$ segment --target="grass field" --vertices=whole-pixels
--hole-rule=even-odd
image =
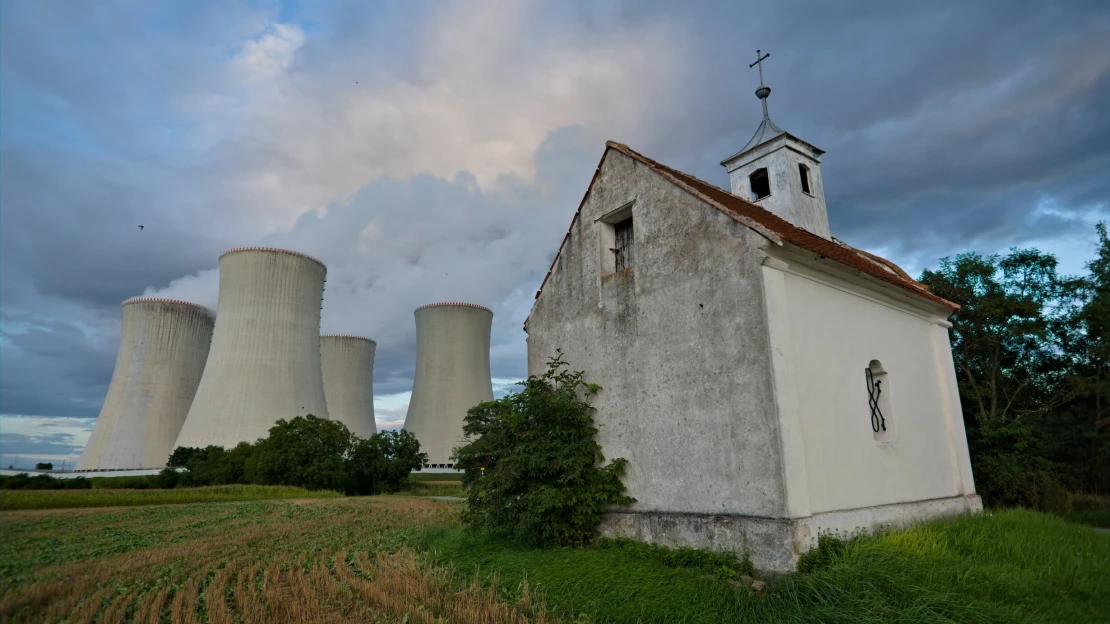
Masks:
[[[736,621],[913,622],[1100,622],[1110,611],[1110,538],[1051,516],[1025,511],[1011,511],[938,522],[843,544],[814,559],[813,572],[789,575],[770,583],[761,596],[728,583],[729,573],[640,547],[535,549],[516,546],[492,537],[468,535],[459,529],[458,504],[403,495],[287,501],[260,501],[77,510],[16,511],[0,513],[0,620],[94,622],[318,622],[350,620],[392,622],[724,622]]]
[[[1104,622],[1110,620],[1110,537],[1038,512],[1015,510],[933,522],[912,529],[859,539],[829,550],[810,573],[789,575],[769,585],[761,597],[732,587],[723,579],[703,571],[671,567],[657,557],[634,551],[562,548],[538,549],[518,546],[485,536],[473,536],[451,527],[431,527],[413,543],[438,563],[454,565],[460,570],[496,571],[507,590],[525,579],[544,590],[550,615],[572,618],[583,612],[603,622],[665,621],[694,623],[783,621],[860,622]]]
[[[324,491],[311,491],[300,488],[279,486],[231,485],[195,488],[134,490],[130,489],[52,490],[0,490],[0,510],[20,510],[66,508],[134,506],[149,505],[301,498],[327,498],[342,497],[339,493]]]
[[[414,472],[410,474],[410,480],[421,482],[436,481],[461,482],[462,477],[461,473],[440,473]]]
[[[0,617],[7,621],[124,622],[332,622],[345,620],[396,622],[545,622],[543,614],[524,605],[508,605],[493,592],[456,586],[448,570],[422,567],[413,552],[402,547],[408,538],[424,526],[450,524],[457,515],[455,504],[425,499],[392,496],[312,500],[304,502],[272,501],[141,507],[109,510],[8,512],[0,515],[6,539],[0,542]]]

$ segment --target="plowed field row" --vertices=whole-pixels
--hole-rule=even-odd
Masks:
[[[187,505],[95,511],[9,512],[0,517],[5,539],[0,540],[0,619],[4,622],[163,622],[184,623],[377,621],[382,622],[546,622],[544,608],[527,597],[511,604],[475,584],[461,592],[452,582],[451,570],[426,565],[405,545],[407,537],[424,526],[457,524],[457,507],[450,503],[416,498],[378,497],[288,502],[280,501]]]

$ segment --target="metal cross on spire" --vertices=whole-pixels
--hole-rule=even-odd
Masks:
[[[759,66],[760,85],[756,89],[755,93],[762,102],[764,119],[769,119],[767,103],[767,98],[771,92],[770,88],[763,84],[762,65],[762,61],[770,57],[769,53],[764,54],[757,48],[757,60],[748,66],[749,68]]]

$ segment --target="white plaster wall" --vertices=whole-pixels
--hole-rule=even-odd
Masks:
[[[275,421],[309,414],[328,419],[322,374],[319,330],[325,266],[317,260],[296,252],[264,248],[245,248],[226,252],[220,259],[219,301],[212,343],[201,382],[175,446],[204,447],[212,444],[229,448],[267,436]]]
[[[954,496],[964,493],[959,470],[960,443],[966,457],[966,441],[952,430],[952,402],[947,384],[952,362],[939,359],[935,348],[937,326],[934,322],[788,271],[785,275],[786,314],[788,318],[787,352],[796,380],[797,409],[803,438],[810,512],[815,513]],[[888,392],[894,409],[887,417],[887,426],[895,428],[893,441],[877,442],[873,439],[864,370],[871,360],[879,360],[889,376]]]
[[[448,303],[423,306],[415,311],[417,338],[417,357],[413,389],[407,413],[404,429],[416,436],[431,465],[453,463],[451,458],[454,448],[464,443],[463,426],[467,411],[480,403],[493,399],[489,360],[491,331],[493,315],[489,309],[477,305]]]
[[[213,330],[213,320],[208,310],[196,304],[162,299],[138,298],[122,303],[122,323],[116,363],[106,398],[86,447],[75,466],[76,470],[164,467],[193,400],[204,369]]]
[[[759,271],[759,246],[766,240],[623,154],[610,150],[528,322],[529,375],[543,374],[548,358],[560,348],[572,370],[585,370],[587,380],[603,386],[594,399],[599,440],[606,458],[623,457],[630,460],[624,482],[637,502],[629,509],[641,513],[741,514],[780,518],[784,512],[773,393]],[[636,264],[618,273],[605,274],[605,225],[596,220],[632,202]],[[557,244],[563,232],[551,232],[551,243]]]
[[[361,438],[367,438],[377,433],[373,400],[373,368],[376,343],[372,340],[356,336],[334,335],[321,336],[321,360],[324,388],[330,418],[344,423],[353,434]]]

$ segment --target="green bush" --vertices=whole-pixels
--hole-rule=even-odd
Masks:
[[[409,487],[409,478],[412,471],[420,468],[427,464],[428,454],[420,452],[419,442],[410,431],[382,431],[364,440],[354,437],[347,458],[349,477],[347,493],[361,495],[399,492]]]
[[[462,517],[468,527],[508,533],[514,538],[532,544],[578,544],[593,541],[603,512],[610,505],[626,505],[633,502],[620,479],[628,462],[621,457],[602,467],[603,458],[592,416],[594,409],[587,399],[602,388],[584,381],[584,371],[569,372],[560,353],[549,360],[547,373],[523,382],[524,389],[497,400],[485,402],[469,410],[463,432],[473,441],[455,450],[455,466],[465,471],[464,484],[467,488],[467,505]]]
[[[33,477],[26,473],[22,473],[12,476],[0,476],[0,489],[15,490],[46,490],[79,489],[91,489],[92,485],[90,481],[82,476],[71,479],[62,479],[40,474]]]
[[[253,483],[268,485],[286,485],[303,487],[313,490],[345,490],[350,480],[345,460],[351,444],[351,434],[345,425],[338,421],[322,419],[312,415],[287,420],[281,419],[270,430],[269,436],[255,443],[253,453],[246,463],[247,478]]]
[[[252,483],[247,476],[247,465],[255,450],[254,445],[246,442],[242,442],[229,451],[219,446],[211,445],[202,449],[188,449],[179,453],[183,449],[175,449],[174,454],[182,461],[186,461],[184,466],[187,470],[179,475],[176,485],[193,487],[202,486]]]
[[[1060,480],[1057,466],[1038,452],[1039,441],[1031,428],[1020,422],[999,423],[986,423],[967,430],[968,444],[973,458],[976,490],[991,507],[1021,507],[1044,510],[1060,509],[1068,493]]]
[[[149,487],[171,488],[237,484],[282,485],[300,487],[312,490],[329,490],[351,494],[375,494],[401,491],[407,488],[410,472],[427,464],[427,454],[421,452],[417,439],[409,432],[384,431],[364,440],[352,435],[342,422],[307,416],[278,421],[269,431],[269,436],[252,443],[242,442],[229,451],[215,445],[204,448],[178,447],[167,461],[167,468],[158,475],[149,477]],[[179,474],[173,467],[186,468]]]

